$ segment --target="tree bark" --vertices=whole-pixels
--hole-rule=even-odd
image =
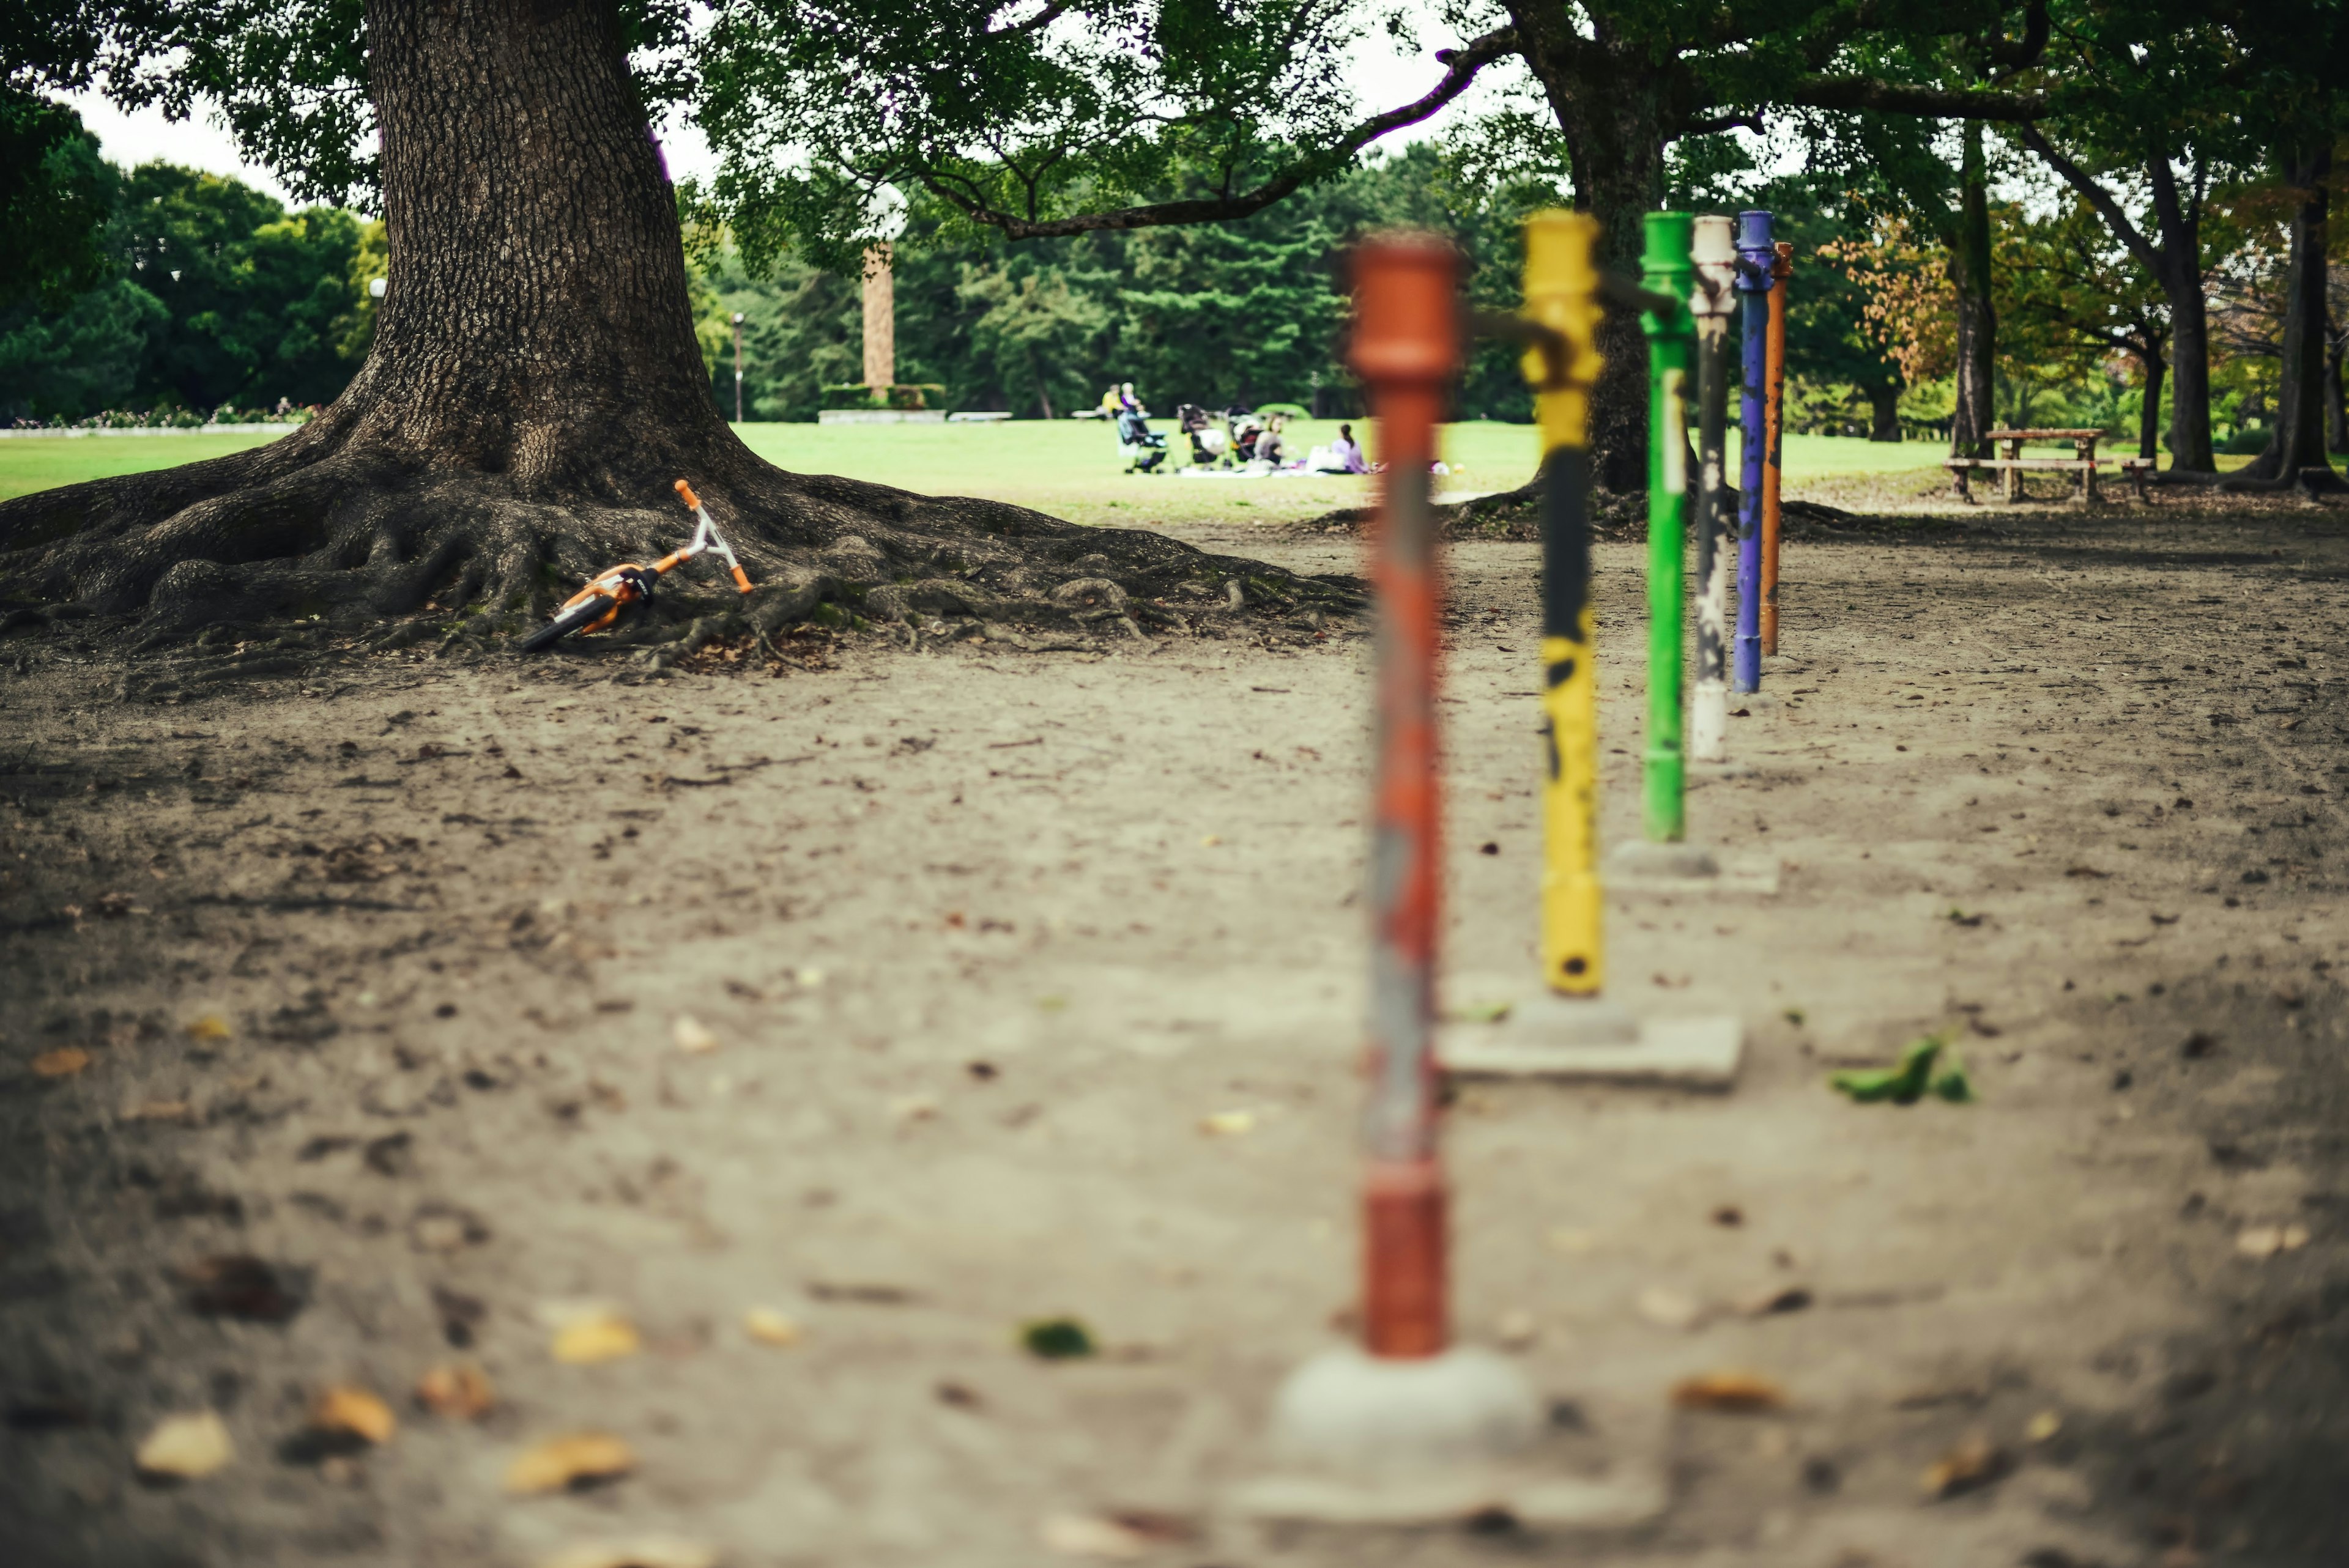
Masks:
[[[1624,277],[1639,277],[1644,214],[1664,204],[1664,150],[1668,124],[1678,117],[1674,96],[1682,89],[1676,63],[1658,57],[1645,39],[1621,36],[1603,15],[1588,39],[1574,31],[1566,7],[1536,0],[1509,0],[1514,32],[1567,141],[1577,206],[1599,220],[1599,264]],[[1593,479],[1601,489],[1626,493],[1643,490],[1647,482],[1648,385],[1647,346],[1636,314],[1609,308],[1596,335],[1603,366],[1590,402],[1589,438]]]
[[[2349,453],[2349,397],[2344,397],[2344,349],[2349,349],[2349,340],[2329,318],[2326,328],[2325,358],[2323,379],[2328,450],[2333,454]]]
[[[1970,120],[1964,125],[1960,177],[1960,201],[1955,231],[1949,238],[1949,273],[1957,296],[1956,392],[1951,428],[1951,453],[1962,457],[1989,457],[1988,432],[1995,427],[1994,391],[1996,320],[1992,294],[1992,233],[1987,201],[1987,170],[1982,122]]]
[[[2159,355],[2141,354],[2140,360],[2145,380],[2139,423],[2138,457],[2144,459],[2156,459],[2158,451],[2159,419],[2167,363]]]
[[[763,589],[748,614],[764,630],[839,599],[877,620],[1022,616],[1088,623],[1108,603],[1120,624],[1224,601],[1236,576],[1258,585],[1251,599],[1287,602],[1348,593],[1247,563],[1225,563],[1158,535],[1085,530],[996,501],[931,500],[874,484],[783,473],[744,448],[713,405],[693,330],[676,207],[627,68],[614,0],[367,0],[364,27],[382,152],[390,269],[370,357],[340,399],[305,427],[272,445],[202,464],[51,490],[0,504],[0,561],[19,594],[118,615],[146,612],[160,635],[290,613],[342,619],[479,609],[457,629],[477,643],[518,633],[595,571],[672,549],[690,526],[670,487],[689,479]],[[688,567],[666,585],[653,619],[673,629],[696,603],[739,614],[740,598]]]
[[[2329,186],[2332,150],[2329,138],[2290,151],[2280,161],[2295,195],[2291,232],[2280,383],[2274,428],[2268,447],[2244,473],[2226,485],[2230,489],[2282,488],[2335,489],[2342,483],[2330,466],[2325,432],[2326,260],[2329,223]]]
[[[1902,438],[1897,407],[1903,388],[1895,384],[1883,384],[1866,388],[1871,407],[1871,425],[1868,438],[1871,442],[1899,442]]]

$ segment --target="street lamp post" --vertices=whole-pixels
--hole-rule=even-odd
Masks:
[[[735,367],[735,423],[743,423],[743,366],[742,336],[744,313],[735,311],[731,317],[734,338]]]

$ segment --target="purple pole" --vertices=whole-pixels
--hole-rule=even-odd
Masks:
[[[1743,297],[1743,373],[1740,407],[1742,433],[1738,522],[1738,605],[1733,687],[1741,694],[1759,691],[1761,681],[1762,540],[1760,524],[1765,447],[1764,417],[1768,311],[1766,299],[1775,256],[1772,236],[1773,216],[1768,211],[1750,210],[1739,213],[1736,244],[1738,254],[1736,289]]]

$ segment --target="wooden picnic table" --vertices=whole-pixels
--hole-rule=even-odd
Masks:
[[[2023,499],[2022,477],[2024,470],[2033,469],[2072,472],[2078,476],[2078,499],[2084,503],[2095,500],[2099,462],[2095,449],[2105,432],[2083,428],[2011,428],[1991,430],[1986,438],[2002,455],[1991,459],[1952,457],[1944,460],[1961,496],[1971,500],[1968,477],[1974,469],[1988,469],[1999,473],[2002,500],[2011,502]],[[2023,457],[2021,450],[2026,442],[2070,442],[2075,454],[2073,458]]]

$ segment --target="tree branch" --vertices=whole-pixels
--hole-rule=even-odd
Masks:
[[[1688,121],[1670,134],[1671,139],[1713,134],[1741,127],[1761,134],[1765,130],[1761,111],[1754,110],[1738,114],[1726,115]]]
[[[2030,0],[2026,7],[2024,34],[2020,40],[2008,41],[2002,35],[1994,38],[1990,46],[1989,57],[1992,64],[2007,68],[2010,73],[2035,64],[2044,52],[2049,39],[2050,21],[2046,0]]]
[[[2088,202],[2137,261],[2158,277],[2163,276],[2163,256],[2106,190],[2069,158],[2054,148],[2035,124],[2024,122],[2018,134],[2024,144]]]
[[[2033,120],[2046,115],[2050,106],[2045,94],[2004,92],[1984,89],[1944,89],[1864,77],[1811,77],[1792,79],[1773,95],[1781,104],[1833,110],[1866,110],[1925,118],[1972,119],[2006,122]]]
[[[941,186],[937,178],[926,171],[920,176],[926,186],[973,222],[997,229],[1010,240],[1065,237],[1093,231],[1123,231],[1244,218],[1284,199],[1324,170],[1348,159],[1383,136],[1432,117],[1462,95],[1485,67],[1518,49],[1517,34],[1505,26],[1458,49],[1439,51],[1436,57],[1447,65],[1446,73],[1433,90],[1420,99],[1364,120],[1326,150],[1296,161],[1254,189],[1235,194],[1226,191],[1211,198],[1150,203],[1050,220],[1022,218]]]
[[[1023,21],[1002,27],[987,29],[981,36],[988,38],[1001,38],[1023,36],[1044,28],[1073,7],[1078,0],[1052,0],[1039,14]]]

